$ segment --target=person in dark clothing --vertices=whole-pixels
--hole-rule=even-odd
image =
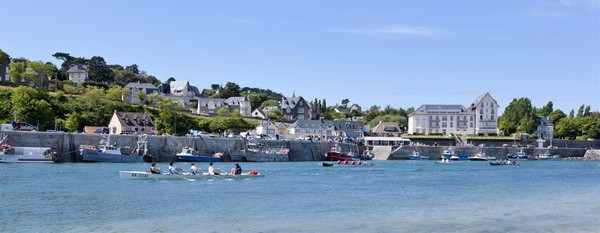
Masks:
[[[154,162],[151,164],[151,168],[150,169],[152,174],[161,174],[160,168],[156,168],[156,163]]]
[[[242,169],[241,167],[237,162],[234,167],[235,168],[232,168],[231,174],[236,175],[241,175],[242,173]]]

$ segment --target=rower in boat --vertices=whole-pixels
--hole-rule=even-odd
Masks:
[[[192,162],[191,167],[191,174],[196,175],[197,175],[197,168],[196,167]]]
[[[160,168],[158,168],[156,167],[156,163],[154,162],[152,162],[150,170],[152,174],[161,174]]]
[[[242,169],[241,167],[237,162],[234,167],[235,168],[232,168],[231,174],[236,175],[241,175],[242,173]]]

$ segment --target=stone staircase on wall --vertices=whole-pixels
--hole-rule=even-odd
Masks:
[[[373,160],[388,160],[392,151],[392,146],[374,146],[371,152],[374,155]]]

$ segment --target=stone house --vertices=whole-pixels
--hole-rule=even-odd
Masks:
[[[362,110],[361,106],[355,103],[356,104],[352,104],[351,108],[350,106],[350,111],[354,111],[359,113],[363,111]]]
[[[333,121],[332,123],[334,127],[336,136],[342,138],[362,138],[364,135],[365,124],[361,122],[353,121]]]
[[[238,112],[242,116],[251,116],[251,103],[247,97],[231,97],[227,99],[211,98],[197,98],[198,104],[197,109],[195,112],[202,115],[217,115],[219,108],[226,107],[228,111],[233,112]]]
[[[326,140],[335,138],[336,136],[335,128],[331,121],[317,120],[298,120],[288,127],[288,138],[304,138],[308,136],[320,138]]]
[[[78,64],[71,67],[67,72],[68,80],[78,84],[81,83],[85,82],[89,77],[88,68],[87,66],[82,64]]]
[[[370,132],[371,136],[380,137],[400,137],[401,135],[401,130],[399,124],[396,122],[382,122],[380,121],[376,126],[372,128]]]
[[[190,110],[197,107],[198,99],[202,97],[197,87],[190,85],[188,81],[173,81],[168,84],[164,83],[158,87],[159,95],[176,101],[183,106],[185,110]]]
[[[282,97],[280,104],[280,108],[281,108],[284,119],[289,121],[298,120],[309,120],[313,119],[314,115],[312,108],[309,103],[305,101],[303,97],[296,97],[295,94],[291,97]]]
[[[536,116],[536,121],[538,125],[534,133],[536,133],[539,139],[550,140],[553,138],[554,125],[552,123],[549,119],[548,117],[542,116]]]
[[[140,99],[138,97],[138,93],[140,92],[144,93],[145,96],[151,94],[159,94],[159,88],[149,83],[131,82],[133,83],[129,83],[124,87],[130,90],[131,92],[130,96],[128,96],[125,100],[131,103],[140,103]]]
[[[110,134],[140,134],[157,135],[157,129],[155,124],[150,116],[146,113],[120,112],[115,110],[109,124],[109,128]]]

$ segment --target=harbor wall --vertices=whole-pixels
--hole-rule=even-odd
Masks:
[[[8,135],[6,142],[8,145],[16,147],[47,147],[56,152],[59,158],[58,162],[80,162],[79,149],[81,145],[88,145],[97,146],[104,136],[100,134],[70,133],[62,132],[37,132],[5,131],[4,134]],[[220,151],[227,159],[227,155],[241,153],[242,150],[246,148],[247,139],[211,138],[198,138],[163,136],[147,136],[147,146],[149,153],[155,157],[158,162],[177,161],[175,155],[181,151],[181,148],[186,146],[195,148],[200,153],[213,154]],[[264,143],[266,147],[275,148],[286,148],[290,149],[290,161],[320,161],[325,160],[325,153],[329,151],[334,144],[329,142],[321,141],[312,142],[308,141],[264,140],[256,140],[257,142]],[[130,135],[110,135],[111,144],[116,144],[121,147],[129,147],[134,148],[137,144],[137,137]],[[360,152],[360,147],[354,144],[340,143],[343,152],[353,152],[354,155]]]

